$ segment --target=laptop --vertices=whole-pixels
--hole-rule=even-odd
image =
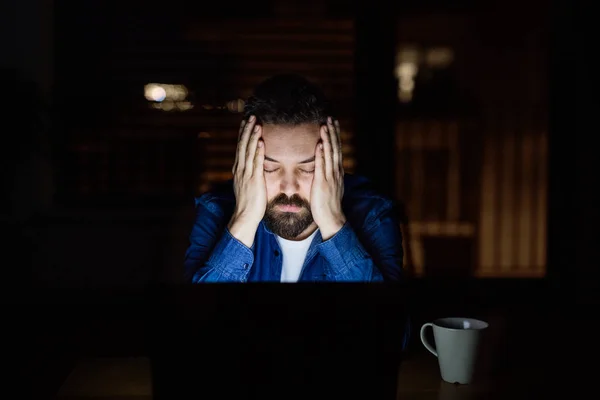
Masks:
[[[395,399],[397,376],[409,330],[407,313],[402,288],[394,283],[358,284],[350,283],[308,284],[251,283],[247,284],[207,284],[170,288],[154,296],[148,329],[149,349],[152,367],[154,399],[262,399],[317,398],[340,399],[348,396],[370,399]]]

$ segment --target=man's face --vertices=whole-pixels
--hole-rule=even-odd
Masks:
[[[265,215],[265,220],[269,229],[279,236],[291,240],[296,238],[313,224],[313,220],[310,205],[310,196],[315,166],[314,158],[316,145],[320,138],[320,124],[304,124],[296,126],[290,126],[266,124],[262,126],[262,136],[265,147],[265,157],[264,168],[268,203]]]

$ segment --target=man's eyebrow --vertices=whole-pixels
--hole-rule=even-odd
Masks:
[[[313,156],[300,162],[299,163],[299,164],[303,164],[310,163],[315,161],[315,156]]]
[[[313,156],[305,160],[299,162],[299,164],[303,164],[310,163],[315,161],[315,156]],[[279,163],[279,161],[267,156],[265,156],[265,160],[268,161],[272,162]]]

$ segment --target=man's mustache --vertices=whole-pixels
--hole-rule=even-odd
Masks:
[[[274,205],[286,205],[300,207],[307,207],[307,202],[300,197],[299,195],[295,194],[289,197],[282,193],[274,198],[271,203]]]

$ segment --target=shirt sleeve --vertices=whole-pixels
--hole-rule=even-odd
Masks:
[[[216,209],[214,204],[208,204],[204,201],[199,201],[196,207],[196,219],[189,237],[190,244],[185,253],[184,268],[184,275],[187,282],[197,283],[208,282],[245,282],[253,264],[254,258],[252,250],[231,235],[225,224],[224,220]]]
[[[382,276],[372,259],[361,244],[351,226],[346,222],[342,228],[332,237],[325,241],[317,245],[318,251],[326,260],[328,264],[326,273],[330,280],[339,281],[383,281]]]
[[[379,210],[369,221],[368,227],[362,235],[360,240],[348,222],[331,238],[317,245],[320,253],[328,262],[328,272],[332,280],[339,281],[399,281],[402,276],[403,254],[401,233],[398,218],[392,206],[386,206]]]

